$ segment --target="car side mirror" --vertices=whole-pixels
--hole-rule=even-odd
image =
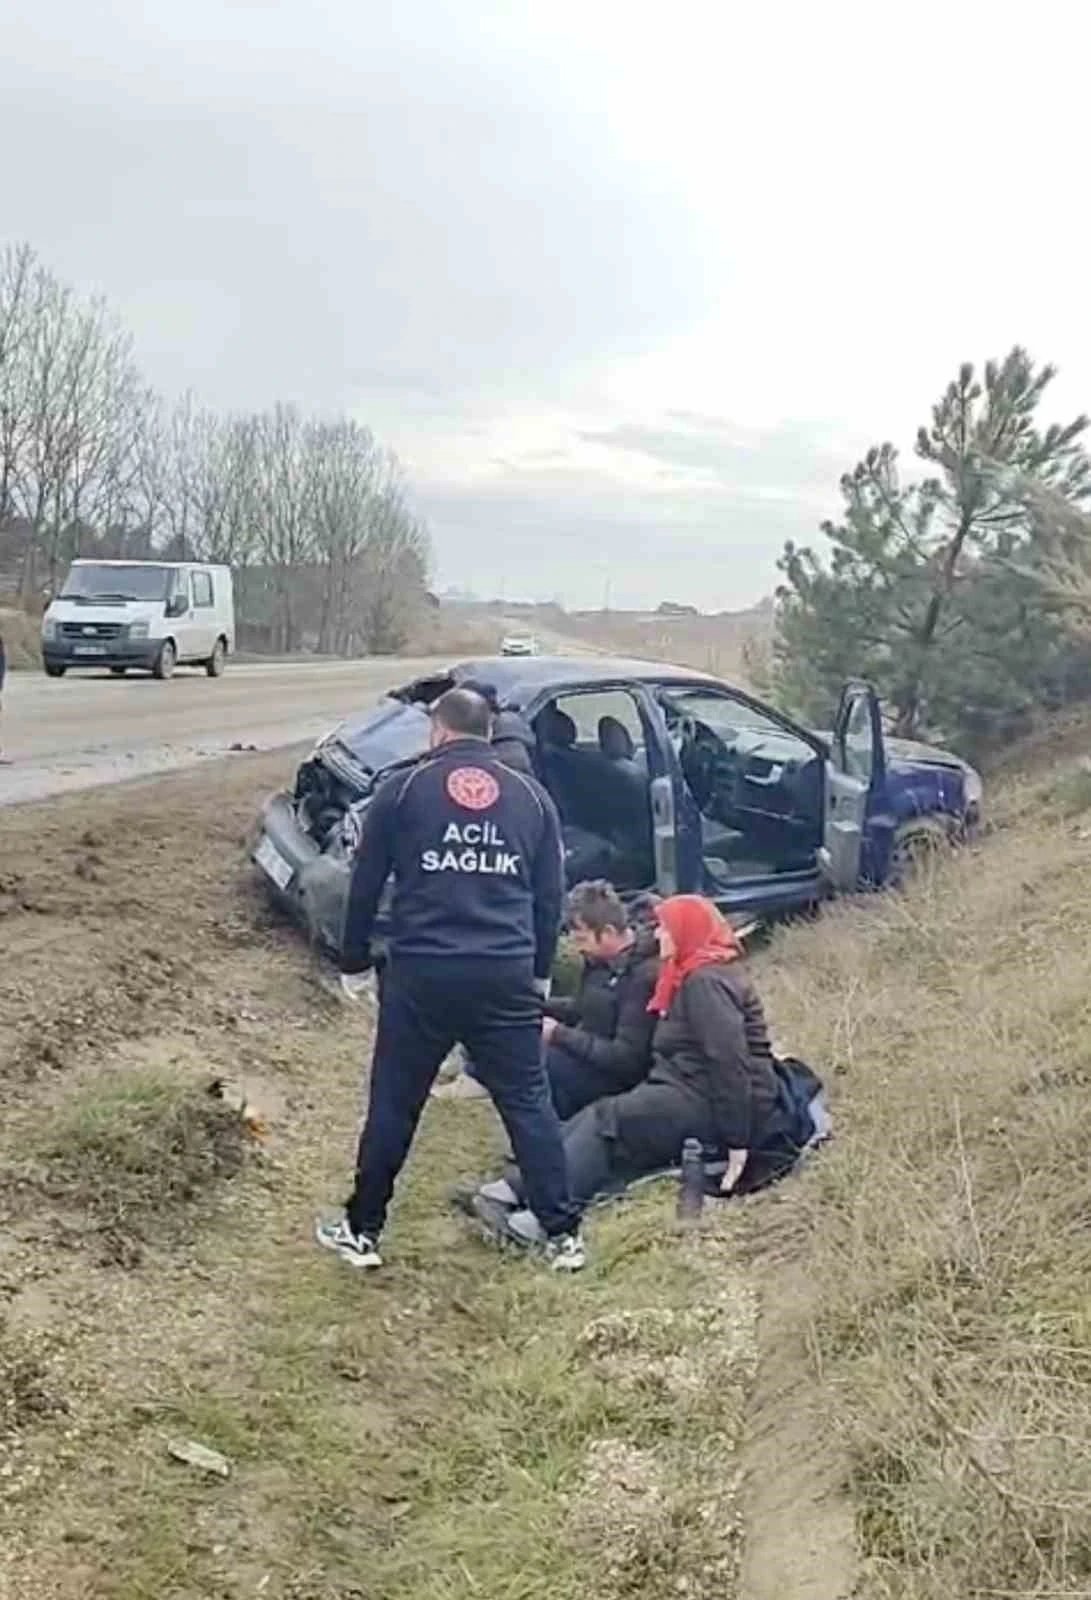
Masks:
[[[179,594],[168,599],[165,613],[167,618],[178,618],[184,616],[188,610],[188,600],[185,595]]]

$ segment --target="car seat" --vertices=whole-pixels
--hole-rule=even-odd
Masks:
[[[604,764],[598,829],[615,843],[622,857],[621,875],[625,886],[642,886],[654,877],[654,854],[648,776],[637,758],[635,744],[627,728],[617,718],[607,715],[598,720],[598,738],[600,761]]]
[[[609,715],[604,715],[599,719],[597,732],[600,751],[606,759],[615,762],[634,761],[636,750],[634,742],[627,728],[619,719]]]
[[[538,742],[537,763],[539,777],[553,798],[561,817],[565,849],[566,875],[569,885],[591,878],[616,879],[617,850],[598,826],[600,808],[596,803],[600,775],[592,770],[600,760],[598,753],[576,749],[578,733],[574,720],[550,702],[534,719],[533,726]]]

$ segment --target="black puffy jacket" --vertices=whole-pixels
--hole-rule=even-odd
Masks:
[[[650,1067],[652,1038],[657,1019],[647,1010],[658,972],[658,954],[654,932],[642,929],[627,950],[613,962],[587,962],[578,994],[570,999],[559,999],[547,1005],[547,1011],[558,1023],[552,1041],[571,1055],[590,1064],[616,1083],[619,1094],[644,1079]]]

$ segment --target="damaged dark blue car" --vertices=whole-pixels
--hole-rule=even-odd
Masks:
[[[887,737],[875,693],[865,682],[846,685],[832,732],[810,731],[742,691],[689,669],[602,657],[535,657],[474,660],[411,682],[325,736],[299,768],[293,786],[267,800],[253,856],[276,896],[328,951],[339,947],[352,856],[359,838],[359,820],[377,783],[399,766],[416,761],[427,748],[429,708],[444,691],[461,683],[492,686],[506,738],[521,731],[535,770],[554,798],[563,821],[568,879],[608,878],[623,894],[697,892],[710,896],[735,922],[805,910],[828,896],[898,882],[915,856],[968,837],[981,820],[982,786],[978,773],[952,753]]]

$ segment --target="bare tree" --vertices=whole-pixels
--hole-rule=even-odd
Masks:
[[[398,464],[366,427],[351,418],[306,419],[284,404],[262,413],[221,417],[200,409],[191,394],[169,407],[140,380],[129,337],[102,301],[80,299],[23,246],[0,254],[0,555],[26,602],[74,556],[88,552],[137,558],[157,552],[166,559],[199,558],[231,565],[239,581],[240,618],[256,640],[285,651],[309,645],[330,652],[397,649],[406,637],[427,573],[430,550],[427,534],[408,509]]]

